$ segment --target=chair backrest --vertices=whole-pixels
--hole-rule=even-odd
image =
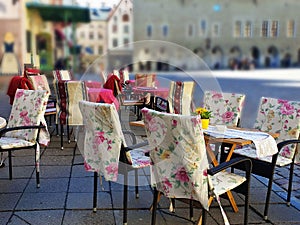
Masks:
[[[151,177],[152,183],[160,191],[169,197],[193,199],[200,201],[203,207],[208,208],[208,177],[206,172],[209,166],[206,150],[204,136],[201,127],[201,120],[199,116],[189,116],[160,112],[143,107],[142,111],[145,124],[145,128],[148,140],[151,147],[150,155],[153,165],[151,171]]]
[[[86,94],[86,89],[83,81],[71,81],[61,80],[56,83],[56,88],[58,96],[57,97],[57,103],[59,110],[58,115],[60,123],[61,124],[66,125],[64,124],[73,125],[82,125],[82,116],[80,112],[79,105],[79,101],[87,99]]]
[[[17,89],[11,111],[7,125],[8,128],[12,127],[34,125],[39,125],[43,120],[49,95],[49,92],[42,90],[31,90]],[[24,130],[19,130],[7,133],[6,136],[24,139],[28,141],[35,142],[37,137],[37,132],[39,132],[35,129],[33,130],[27,130],[25,133]]]
[[[177,81],[171,81],[169,91],[168,99],[170,112],[173,113],[186,115],[190,115],[193,110],[193,95],[194,91],[195,83],[194,81],[187,81],[183,82]]]
[[[261,97],[257,115],[255,122],[254,128],[263,131],[270,132],[279,133],[279,136],[276,141],[280,142],[284,140],[295,139],[299,139],[300,129],[300,102],[295,101],[291,101],[273,98],[265,97]],[[281,150],[279,154],[284,157],[291,159],[294,155],[296,147],[295,145],[289,145]]]
[[[135,74],[135,86],[140,87],[156,87],[156,74]]]
[[[53,76],[54,80],[53,78],[54,81],[63,80],[72,80],[73,78],[72,73],[68,70],[54,70],[53,72]]]
[[[245,95],[244,94],[232,93],[228,93],[212,91],[205,91],[204,94],[204,102],[203,107],[210,111],[212,111],[212,116],[210,119],[210,123],[213,124],[219,125],[238,126],[239,121],[240,119],[244,104],[245,99]]]
[[[51,92],[48,81],[46,75],[42,74],[43,75],[36,75],[28,76],[28,78],[31,82],[34,89],[35,90],[47,90],[50,94]]]
[[[117,110],[113,104],[99,103],[90,102],[86,101],[80,101],[79,105],[83,118],[85,130],[84,145],[83,144],[84,152],[84,161],[86,170],[91,171],[95,171],[99,173],[104,176],[106,180],[116,181],[118,173],[119,160],[121,145],[125,145],[125,141],[120,122]]]

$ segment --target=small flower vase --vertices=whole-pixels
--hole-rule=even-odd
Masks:
[[[208,129],[209,123],[209,119],[201,119],[202,125],[202,129]]]

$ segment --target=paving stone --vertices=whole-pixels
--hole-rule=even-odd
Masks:
[[[67,202],[66,209],[88,209],[91,211],[92,211],[93,205],[93,193],[69,193],[67,198]],[[112,206],[111,197],[110,193],[104,192],[98,192],[97,195],[97,209],[112,209]]]
[[[21,219],[25,221],[29,224],[39,225],[52,224],[61,224],[64,212],[63,210],[43,210],[39,211],[35,210],[36,211],[23,211],[15,212],[15,215],[19,217]]]
[[[106,210],[98,211],[94,213],[90,210],[66,210],[62,225],[110,225],[114,225],[116,224],[114,219],[113,210]]]
[[[6,211],[13,210],[17,204],[22,194],[23,193],[12,193],[2,194],[1,192],[0,197],[1,201],[0,202],[0,211]]]
[[[9,220],[9,218],[12,216],[12,212],[0,212],[0,225],[6,225]]]
[[[19,210],[37,210],[42,209],[46,210],[46,209],[50,210],[55,209],[63,209],[65,204],[66,194],[67,193],[35,193],[27,192],[22,195],[22,197],[18,203],[16,209]]]

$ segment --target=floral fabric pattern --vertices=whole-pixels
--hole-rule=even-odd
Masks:
[[[144,108],[142,112],[144,116],[145,127],[149,143],[151,147],[150,155],[153,165],[151,168],[151,179],[152,185],[155,185],[159,191],[163,192],[168,197],[172,197],[194,199],[200,201],[204,208],[208,209],[208,182],[207,169],[209,165],[206,153],[204,137],[200,126],[201,121],[199,116],[187,116],[163,113]]]
[[[85,101],[80,101],[79,104],[80,109],[83,116],[85,130],[85,134],[83,148],[83,152],[85,168],[88,171],[95,171],[104,176],[106,180],[113,181],[117,181],[119,165],[119,160],[121,145],[123,144],[126,148],[126,144],[121,127],[119,116],[114,104],[96,103]],[[137,148],[127,153],[128,159],[132,164],[132,167],[137,168],[148,166],[150,165],[150,158],[145,156],[146,150],[142,149],[139,152]]]
[[[263,131],[268,132],[279,133],[279,136],[276,141],[279,142],[290,139],[298,139],[300,132],[300,102],[272,98],[262,97],[259,106],[257,117],[255,121],[254,128]],[[296,145],[287,146],[280,151],[279,155],[286,158],[291,159],[294,155],[296,149]],[[300,163],[300,155],[298,154],[296,158],[296,162]]]
[[[210,123],[216,125],[238,126],[238,121],[239,121],[244,104],[245,99],[245,95],[243,94],[231,93],[222,93],[214,91],[205,91],[204,96],[204,106],[207,110],[212,111],[212,116],[210,119]]]
[[[48,91],[42,90],[30,90],[18,89],[15,95],[15,97],[11,111],[11,113],[8,121],[7,128],[19,126],[40,125],[41,122],[46,125],[45,121],[44,116],[49,95]],[[32,143],[35,143],[37,136],[38,131],[36,129],[32,130],[18,130],[6,133],[6,137],[21,139],[25,140]],[[50,142],[50,136],[47,129],[45,130],[41,130],[40,138],[39,143],[46,145]]]

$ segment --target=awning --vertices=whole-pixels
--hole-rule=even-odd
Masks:
[[[77,6],[67,5],[54,5],[44,4],[33,2],[29,2],[25,4],[28,9],[38,10],[40,14],[40,15],[44,21],[63,22],[90,22],[90,13],[89,8]]]

